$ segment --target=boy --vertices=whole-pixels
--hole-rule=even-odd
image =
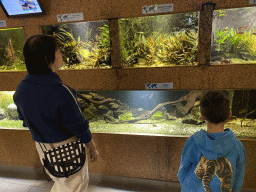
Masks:
[[[182,192],[222,192],[226,191],[231,192],[239,192],[243,184],[246,162],[246,156],[244,147],[240,141],[236,139],[235,134],[228,128],[224,130],[224,126],[225,122],[231,115],[229,100],[224,95],[221,91],[208,91],[203,97],[200,103],[201,116],[202,120],[205,120],[207,125],[207,131],[202,129],[191,136],[186,142],[183,150],[178,174],[178,178],[182,187]]]

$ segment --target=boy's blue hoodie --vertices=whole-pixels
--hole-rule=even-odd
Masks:
[[[210,189],[214,192],[226,191],[223,189],[227,186],[233,192],[239,192],[241,188],[243,183],[246,163],[246,156],[244,147],[240,141],[236,137],[234,133],[228,128],[223,131],[225,132],[215,133],[208,133],[202,129],[194,134],[186,141],[182,154],[179,171],[177,176],[179,180],[182,187],[182,192],[204,192]],[[221,189],[221,186],[225,187]]]
[[[82,142],[87,143],[91,141],[92,137],[89,127],[89,123],[81,113],[73,97],[73,96],[77,99],[77,94],[75,90],[67,86],[74,96],[62,85],[62,81],[57,73],[51,72],[47,74],[33,75],[29,74],[19,83],[13,96],[14,103],[16,104],[20,120],[23,120],[23,126],[27,127],[28,124],[25,119],[22,112],[21,106],[30,124],[41,134],[39,135],[29,127],[33,140],[46,143],[57,143],[68,139],[73,136],[80,138]]]

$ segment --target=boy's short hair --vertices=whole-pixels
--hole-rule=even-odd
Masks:
[[[55,53],[58,49],[58,45],[56,39],[52,36],[44,34],[39,34],[41,35],[35,35],[28,38],[23,48],[23,54],[25,58],[25,62],[27,70],[29,74],[46,74],[52,71],[49,67],[49,65],[55,61]]]
[[[228,98],[220,91],[212,90],[214,91],[208,91],[203,97],[200,102],[200,108],[201,114],[205,116],[206,120],[210,122],[211,123],[217,124],[223,122],[224,122],[229,118],[230,112],[230,102]]]

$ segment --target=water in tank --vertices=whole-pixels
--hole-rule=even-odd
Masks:
[[[255,19],[256,7],[245,7],[243,8],[226,9],[220,10],[215,10],[213,14],[212,42],[211,43],[211,64],[241,64],[256,63],[256,26]]]
[[[131,18],[127,18],[119,19],[119,31],[121,54],[122,63],[124,67],[158,67],[182,65],[197,65],[198,43],[198,30],[199,12],[190,12],[186,13],[150,16]]]
[[[12,28],[8,29],[0,29],[0,70],[3,71],[15,70],[16,71],[26,70],[23,53],[23,47],[25,43],[25,37],[23,28]]]
[[[59,43],[62,51],[63,55],[64,66],[59,70],[78,69],[106,68],[111,68],[110,42],[108,21],[103,20],[103,21],[82,22],[65,24],[51,25],[45,25],[41,27],[43,33],[55,36]]]
[[[200,108],[200,101],[203,95],[208,90],[178,90],[154,91],[149,90],[145,91],[77,91],[78,101],[84,117],[90,121],[90,130],[94,133],[111,133],[134,134],[178,135],[189,136],[201,129],[207,130],[206,123],[201,119]],[[225,128],[229,128],[235,133],[237,137],[256,137],[256,90],[222,90],[225,95],[230,99],[230,108],[232,112],[232,117],[226,121]],[[0,94],[0,127],[5,128],[22,128],[22,121],[18,120],[18,115],[14,105],[12,97],[14,92],[1,91]]]

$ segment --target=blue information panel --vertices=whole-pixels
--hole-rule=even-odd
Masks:
[[[29,14],[42,14],[43,12],[43,11],[37,0],[1,0],[1,5],[8,16],[28,15]]]

